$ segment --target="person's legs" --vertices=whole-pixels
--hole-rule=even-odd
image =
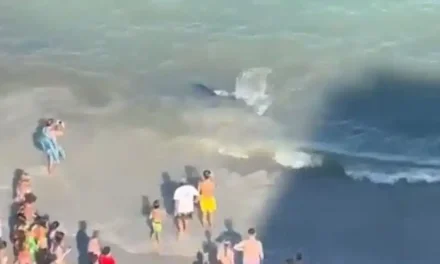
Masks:
[[[184,229],[183,229],[185,233],[188,232],[188,224],[190,219],[192,219],[193,213],[194,212],[188,212],[184,214],[183,219]]]
[[[200,197],[200,203],[199,201],[200,207],[200,209],[202,216],[201,218],[202,226],[205,227],[207,226],[208,218],[207,213],[208,215],[208,198],[204,197]]]
[[[54,164],[52,156],[49,152],[47,155],[47,170],[49,175],[53,174],[52,173],[53,167],[53,162]]]
[[[180,238],[184,230],[184,222],[183,215],[179,213],[176,217],[177,226],[178,232],[178,238]]]
[[[155,248],[157,250],[159,249],[160,239],[160,234],[162,230],[162,224],[158,222],[153,222],[152,224],[153,228],[153,232],[152,237]]]
[[[46,153],[48,157],[48,171],[49,175],[53,173],[54,167],[54,165],[60,163],[60,154],[59,150],[54,143],[55,142],[50,141],[48,142],[47,143],[47,148]]]

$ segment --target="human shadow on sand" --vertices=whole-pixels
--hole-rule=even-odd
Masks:
[[[20,203],[14,201],[10,204],[9,209],[8,223],[9,231],[9,235],[10,239],[12,237],[12,233],[17,220],[17,214],[20,207]],[[12,189],[12,199],[15,199],[17,195],[17,188],[20,180],[22,176],[25,172],[23,169],[18,168],[14,170],[13,174],[11,187]]]
[[[201,175],[197,169],[197,168],[191,165],[187,165],[183,168],[185,169],[185,175],[187,182],[197,188],[198,185],[201,178]]]
[[[13,175],[11,187],[12,189],[12,199],[15,199],[17,195],[17,188],[19,183],[22,176],[26,172],[22,169],[18,168],[14,170]]]
[[[9,207],[8,225],[9,231],[9,238],[12,239],[13,233],[14,228],[17,222],[17,214],[20,208],[20,203],[18,203],[14,201],[14,202],[11,203]]]
[[[207,255],[207,260],[206,258],[207,263],[212,264],[216,264],[218,263],[217,258],[217,246],[215,242],[213,241],[212,240],[212,235],[210,231],[206,230],[205,231],[205,240],[202,245],[203,252]]]
[[[145,195],[142,196],[141,207],[141,215],[145,217],[148,217],[150,215],[151,211],[151,203],[149,197]]]
[[[203,252],[199,251],[196,254],[196,260],[191,264],[205,264],[204,259],[204,257]]]
[[[238,243],[242,240],[242,238],[241,234],[235,231],[232,219],[225,219],[224,222],[225,230],[222,232],[220,234],[215,240],[218,244],[219,243],[226,241],[230,241],[232,245],[233,246]]]
[[[90,260],[88,254],[88,246],[90,238],[87,233],[87,222],[85,221],[80,221],[78,224],[78,230],[76,234],[76,246],[78,254],[78,264],[90,264]]]
[[[174,214],[174,205],[173,196],[174,192],[179,185],[180,184],[176,181],[172,180],[171,177],[168,172],[163,172],[162,175],[162,183],[160,187],[161,196],[163,201],[163,203],[165,210],[168,215],[173,216]]]
[[[150,232],[150,237],[153,233],[153,228],[152,223],[149,218],[152,209],[152,205],[150,201],[149,197],[144,195],[143,197],[142,195],[141,212],[142,216],[145,217],[145,220]]]
[[[40,135],[41,137],[41,132],[46,123],[47,119],[43,118],[42,118],[40,119],[39,119],[36,127],[33,133],[32,134],[32,141],[35,148],[40,151],[43,151],[43,149],[39,141]]]
[[[228,218],[224,220],[224,224],[225,230],[219,234],[215,240],[216,243],[221,243],[227,241],[231,242],[232,247],[233,246],[239,243],[242,239],[242,238],[241,234],[236,231],[235,231],[234,227],[233,220]],[[237,262],[238,264],[241,258],[241,252],[236,252],[235,257],[236,264]]]

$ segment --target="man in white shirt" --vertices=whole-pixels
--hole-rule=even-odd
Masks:
[[[178,237],[180,237],[182,233],[187,232],[188,220],[191,219],[194,212],[194,203],[198,202],[199,193],[197,189],[193,186],[187,183],[186,179],[182,179],[179,187],[175,190],[173,198],[175,206],[174,205],[175,214],[177,222],[178,230]]]

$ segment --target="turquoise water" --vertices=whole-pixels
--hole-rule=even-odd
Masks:
[[[268,63],[285,66],[302,60],[327,60],[334,61],[388,57],[427,64],[434,63],[439,59],[437,45],[440,41],[437,27],[440,5],[432,1],[389,1],[383,2],[337,1],[330,4],[324,1],[242,1],[238,3],[230,1],[150,1],[121,3],[100,1],[92,4],[86,1],[63,3],[56,1],[34,1],[23,5],[3,1],[1,11],[2,36],[1,51],[18,55],[35,54],[52,59],[69,58],[73,64],[86,57],[90,68],[103,68],[123,66],[128,71],[145,70],[169,60],[188,60],[188,64],[194,64],[196,57],[211,65],[220,57],[227,55],[241,61]]]

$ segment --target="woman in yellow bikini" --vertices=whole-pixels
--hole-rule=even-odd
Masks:
[[[213,220],[213,215],[217,209],[217,205],[215,195],[214,197],[215,186],[214,182],[212,178],[212,172],[209,170],[203,170],[203,179],[199,182],[198,189],[200,196],[199,204],[202,215],[202,223],[205,228],[211,228]]]
[[[152,230],[151,239],[152,239],[157,250],[159,246],[160,240],[160,234],[162,231],[162,221],[164,213],[160,206],[159,200],[155,200],[153,203],[153,207],[151,212],[149,218],[151,222]]]

